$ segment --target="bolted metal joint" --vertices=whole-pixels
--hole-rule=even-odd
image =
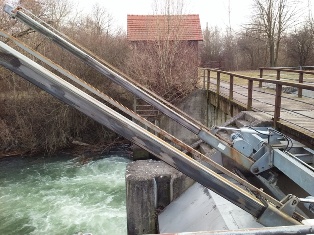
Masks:
[[[16,18],[15,17],[17,13],[17,11],[21,9],[21,7],[17,7],[15,8],[12,6],[8,4],[5,4],[3,9],[4,9],[5,12],[9,14],[12,18]]]
[[[295,212],[296,207],[300,201],[299,198],[291,194],[289,194],[281,200],[282,205],[279,210],[290,216]]]

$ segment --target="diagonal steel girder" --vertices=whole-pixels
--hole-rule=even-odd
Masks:
[[[18,9],[6,4],[4,8],[5,12],[12,16],[14,18],[18,19],[45,36],[55,43],[68,51],[105,76],[147,102],[178,123],[197,135],[201,139],[208,144],[219,151],[223,154],[237,163],[241,168],[243,170],[249,171],[254,161],[248,158],[211,133],[207,128],[180,110],[170,104],[154,93],[141,86],[131,79],[128,78],[116,69],[109,65],[104,61],[98,59],[94,56],[84,50],[77,47],[67,39],[59,35],[33,19]]]
[[[13,49],[0,41],[0,65],[14,72],[35,85],[64,102],[73,107],[100,123],[155,155],[167,163],[198,182],[214,191],[236,205],[258,218],[267,208],[260,200],[246,191],[228,181],[218,174],[212,171],[167,143],[108,107],[99,101],[77,88]],[[285,225],[300,224],[298,221],[288,218],[279,216],[281,221],[278,225]]]
[[[155,132],[155,135],[164,137],[172,143],[179,146],[183,150],[188,152],[191,153],[194,159],[204,161],[219,171],[229,176],[246,188],[251,191],[258,195],[279,208],[282,204],[262,191],[252,185],[245,180],[232,173],[228,170],[222,166],[213,161],[209,158],[201,154],[197,151],[188,145],[153,124],[130,110],[108,96],[88,84],[60,66],[54,63],[47,58],[35,51],[29,48],[24,44],[13,37],[1,31],[0,32],[0,36],[6,38],[6,43],[12,42],[20,48],[36,58],[43,62],[63,75],[71,80],[78,85],[84,88],[92,93],[130,116],[151,129]]]

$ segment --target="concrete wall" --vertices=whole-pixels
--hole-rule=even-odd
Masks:
[[[206,125],[207,104],[206,106],[207,101],[206,90],[195,90],[178,105],[178,108],[182,110],[190,116],[201,123]],[[163,115],[160,119],[160,127],[176,137],[182,141],[188,144],[192,144],[198,140],[197,136],[188,130],[184,128],[179,124],[169,118]]]

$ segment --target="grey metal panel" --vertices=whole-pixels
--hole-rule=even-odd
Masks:
[[[294,226],[286,226],[274,227],[256,228],[246,229],[232,230],[226,231],[228,230],[210,231],[205,231],[186,233],[168,233],[163,235],[282,235],[287,234],[285,235],[292,234],[304,235],[309,234],[314,234],[314,225],[296,225]]]
[[[210,188],[217,193],[254,216],[259,217],[265,209],[265,206],[257,199],[242,189],[226,180],[216,173],[210,170],[164,141],[155,136],[105,105],[42,67],[0,41],[0,64],[16,73],[59,99],[75,108],[124,137],[135,143],[137,145],[147,150],[169,164],[195,180],[206,187]]]
[[[281,151],[277,149],[274,149],[273,165],[276,167],[291,179],[297,184],[305,190],[311,195],[314,195],[314,174],[313,170],[307,167],[299,161]]]
[[[242,167],[243,170],[249,171],[254,162],[250,159],[241,154],[240,152],[229,146],[229,144],[223,142],[216,137],[206,131],[203,130],[202,129],[198,135],[201,139],[208,143],[213,147],[237,163],[238,163],[239,167]]]
[[[190,232],[202,231],[225,230],[251,228],[256,228],[263,227],[261,224],[257,223],[254,217],[210,190],[199,184],[195,183],[178,198],[176,199],[169,205],[158,215],[159,227],[159,233]]]

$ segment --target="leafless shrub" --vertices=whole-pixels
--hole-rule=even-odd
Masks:
[[[155,42],[141,42],[136,45],[130,54],[128,66],[128,71],[131,77],[135,78],[139,82],[147,87],[170,102],[175,103],[183,98],[195,88],[198,80],[196,71],[197,72],[198,57],[194,55],[196,50],[187,42],[179,41],[181,42],[167,41],[157,41]]]
[[[3,68],[0,68],[0,124],[1,126],[0,143],[2,153],[8,151],[31,152],[29,153],[40,151],[52,152],[58,149],[64,148],[72,145],[73,141],[77,141],[87,143],[91,145],[100,144],[104,144],[116,138],[116,134],[70,107],[65,105],[28,82]],[[77,35],[76,40],[91,50],[95,52],[101,57],[106,56],[106,53],[112,55],[112,62],[121,65],[124,57],[118,53],[122,53],[123,49],[115,50],[113,48],[119,48],[119,44],[126,38],[122,35],[112,35],[106,30],[99,30],[95,21],[91,21],[88,30],[80,28],[80,23],[72,23],[75,27],[71,27],[71,19],[69,17],[67,9],[67,1],[53,0],[48,1],[21,1],[21,4],[36,15],[66,34]],[[61,65],[83,79],[105,92],[108,88],[108,83],[103,83],[107,80],[101,75],[90,68],[68,53],[61,49],[39,34],[32,31],[27,31],[28,29],[25,25],[18,23],[10,23],[15,26],[10,28],[4,28],[7,32],[16,36],[30,47],[45,55],[56,63]],[[9,22],[17,22],[4,15],[0,15],[0,21],[6,20]],[[96,38],[94,33],[86,33],[89,29],[98,31],[99,33]],[[119,40],[115,40],[118,36]],[[113,49],[116,53],[112,53]],[[112,92],[113,89],[108,89]]]

